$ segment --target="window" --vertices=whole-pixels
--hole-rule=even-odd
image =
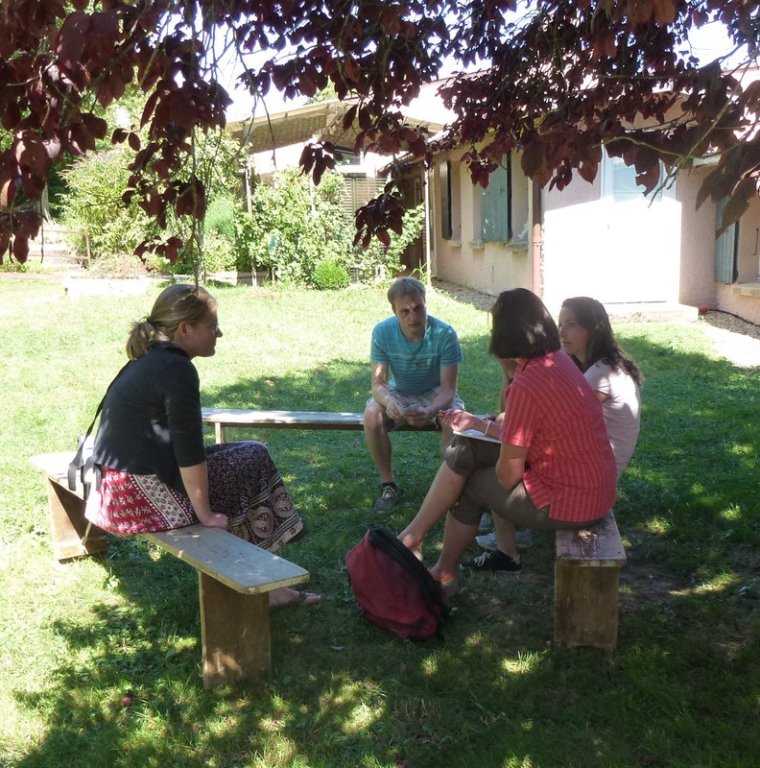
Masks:
[[[481,190],[481,240],[486,241],[508,241],[512,238],[511,203],[511,155],[508,155],[490,176],[488,187]]]
[[[714,274],[716,282],[727,284],[736,282],[738,275],[736,260],[739,222],[728,227],[715,241],[715,267]],[[716,207],[716,231],[720,226],[722,222],[722,217],[728,198],[723,198]]]
[[[453,162],[446,160],[438,164],[438,183],[440,210],[440,217],[441,235],[443,239],[458,240],[461,236],[461,228],[460,171],[461,167],[459,162]]]
[[[602,196],[611,198],[616,202],[624,202],[635,200],[650,202],[651,198],[644,195],[644,187],[636,183],[636,170],[634,166],[627,166],[621,157],[610,157],[605,150],[602,163]],[[659,201],[665,198],[673,198],[675,194],[675,185],[671,183],[669,187],[657,193],[654,201]],[[660,165],[660,180],[664,178],[664,166]]]

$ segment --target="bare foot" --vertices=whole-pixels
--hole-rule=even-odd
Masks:
[[[284,587],[269,592],[269,601],[270,607],[278,607],[290,605],[297,605],[310,606],[318,604],[321,600],[321,595],[314,593]]]

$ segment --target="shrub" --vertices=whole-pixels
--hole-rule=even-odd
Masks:
[[[258,183],[251,196],[251,212],[242,214],[236,221],[237,264],[239,269],[260,270],[271,270],[279,281],[296,284],[311,283],[316,264],[328,259],[347,265],[350,257],[353,228],[342,202],[343,180],[339,174],[327,173],[317,187],[295,169],[276,173],[272,185]]]
[[[66,239],[82,258],[87,254],[85,232],[89,237],[90,257],[130,255],[152,226],[144,212],[134,203],[126,208],[120,196],[126,188],[129,175],[125,150],[120,147],[89,156],[74,163],[62,173],[70,191],[62,201],[63,224],[71,233]]]
[[[341,289],[347,287],[350,282],[349,273],[345,266],[333,259],[325,259],[318,263],[315,268],[312,277],[312,282],[317,289],[324,290],[332,290]]]

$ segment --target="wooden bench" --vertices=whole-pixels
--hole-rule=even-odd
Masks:
[[[271,647],[269,591],[304,583],[309,580],[309,573],[300,567],[223,530],[194,525],[165,532],[143,534],[145,539],[195,568],[198,573],[201,631],[203,682],[206,688],[240,679],[253,679],[268,676],[271,670]],[[85,506],[81,487],[69,491],[67,480],[67,469],[74,453],[60,452],[33,456],[29,461],[46,476],[54,554],[59,561],[104,552],[107,534],[92,525],[87,533],[88,524],[84,516]]]
[[[558,531],[556,535],[555,590],[555,644],[560,647],[588,646],[612,650],[617,644],[619,570],[625,564],[626,558],[613,513],[611,512],[602,523],[587,529]],[[214,426],[216,442],[225,442],[227,428],[239,428],[363,430],[363,414],[344,412],[279,411],[239,409],[203,408],[203,422]],[[432,425],[422,428],[427,432],[436,428]]]
[[[627,560],[613,512],[609,512],[603,521],[586,529],[556,531],[555,592],[555,605],[554,630],[556,647],[589,646],[609,650],[616,648],[618,629],[618,598],[619,572]]]
[[[262,427],[270,429],[306,429],[329,430],[346,430],[359,431],[363,430],[363,413],[265,410],[208,408],[202,408],[203,422],[214,426],[215,432],[215,442],[220,443],[225,442],[227,428],[251,428]],[[417,429],[406,425],[398,428],[399,430],[420,431],[436,431],[435,425],[431,424]]]

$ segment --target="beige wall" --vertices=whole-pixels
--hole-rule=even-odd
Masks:
[[[451,239],[442,239],[440,225],[441,203],[437,160],[432,174],[431,203],[433,218],[433,275],[493,295],[518,285],[538,291],[551,311],[556,313],[563,299],[571,295],[593,295],[605,304],[666,302],[723,309],[760,324],[760,200],[754,201],[741,221],[738,245],[739,284],[724,286],[715,284],[715,206],[709,199],[697,211],[695,205],[699,186],[711,167],[704,166],[680,175],[673,191],[653,205],[643,198],[618,203],[603,194],[604,184],[601,172],[592,184],[577,177],[563,191],[543,190],[543,252],[535,286],[530,229],[515,224],[512,243],[479,243],[479,189],[474,189],[466,168],[457,162],[460,156],[452,155],[452,187],[456,192],[457,208],[452,217],[454,232]],[[513,217],[529,224],[531,217],[528,203],[530,183],[523,177],[518,159],[513,165],[513,196],[516,189],[524,191],[524,197],[513,197]]]
[[[528,245],[529,221],[528,198],[528,182],[517,162],[513,164],[513,238],[511,243],[480,242],[480,189],[473,186],[466,168],[458,162],[461,154],[451,155],[452,170],[452,239],[444,239],[441,234],[441,205],[439,165],[446,157],[437,158],[432,176],[431,193],[431,205],[433,213],[434,242],[433,271],[436,277],[494,295],[514,287],[532,287],[532,269]]]
[[[705,166],[695,168],[690,174],[683,173],[679,176],[677,192],[682,206],[680,268],[681,276],[679,290],[679,301],[685,305],[714,307],[716,302],[716,286],[714,276],[715,250],[715,204],[710,200],[705,201],[698,211],[696,207],[696,199],[700,184],[711,169]]]

